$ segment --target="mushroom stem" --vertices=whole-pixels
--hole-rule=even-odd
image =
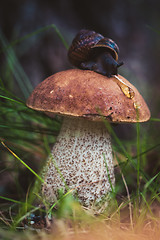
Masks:
[[[77,191],[79,200],[84,206],[91,207],[93,203],[98,202],[110,192],[115,183],[111,140],[110,136],[103,122],[97,122],[80,119],[65,117],[62,126],[60,133],[51,153],[51,157],[49,159],[45,168],[45,183],[42,189],[43,194],[50,202],[54,202],[57,198],[57,190],[60,189],[67,191],[66,186],[67,185],[69,189],[74,189]]]

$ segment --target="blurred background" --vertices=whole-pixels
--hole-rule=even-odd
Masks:
[[[124,61],[124,65],[119,69],[119,73],[128,79],[132,84],[136,86],[146,101],[150,109],[153,118],[160,118],[160,57],[160,1],[156,0],[101,0],[97,1],[89,0],[57,0],[1,0],[0,5],[0,28],[1,34],[0,49],[0,76],[6,89],[8,89],[25,101],[32,89],[25,94],[22,94],[22,87],[14,74],[14,68],[21,65],[21,72],[23,68],[23,75],[29,79],[33,88],[39,83],[49,76],[57,72],[68,69],[72,67],[67,58],[67,50],[54,29],[49,27],[44,30],[32,35],[32,33],[54,23],[63,36],[68,45],[70,45],[74,37],[79,30],[84,28],[94,30],[99,33],[114,40],[120,48],[119,61]],[[152,133],[147,146],[148,148],[159,143],[159,133],[160,129],[158,121],[152,126],[151,122],[148,132]],[[6,60],[5,49],[8,44],[12,44],[15,56],[15,64],[13,70],[5,71],[10,59]],[[132,126],[128,124],[126,128],[124,125],[116,129],[118,136],[125,139],[131,139],[136,137],[134,132],[129,132]],[[148,158],[157,163],[159,159],[159,152],[158,149]],[[2,185],[5,186],[5,182],[10,182],[7,178],[5,173],[5,177],[1,178]],[[26,159],[32,165],[32,160],[20,153],[20,156]],[[149,163],[146,168],[151,171],[151,166]],[[37,165],[32,167],[37,171]],[[24,37],[31,33],[30,37]],[[5,160],[5,158],[2,153],[2,159]],[[12,193],[15,191],[13,187]],[[155,171],[157,172],[158,166]],[[46,158],[46,155],[42,157]]]
[[[160,73],[159,61],[160,53],[160,2],[157,0],[121,0],[117,1],[113,0],[86,1],[82,0],[57,0],[22,0],[24,1],[16,0],[2,0],[0,4],[0,24],[1,30],[9,43],[21,38],[28,34],[48,25],[55,24],[69,45],[76,34],[82,28],[94,30],[112,39],[118,44],[120,49],[119,60],[123,60],[125,65],[118,70],[122,74],[137,87],[147,101],[154,117],[158,117],[159,113],[158,107],[160,103],[159,96],[160,83],[159,79]],[[67,51],[55,32],[53,27],[41,33],[37,34],[14,46],[14,50],[27,75],[34,86],[50,75],[54,73],[71,67],[67,58]],[[1,61],[0,68],[3,69],[3,62]],[[3,59],[2,53],[0,56]]]

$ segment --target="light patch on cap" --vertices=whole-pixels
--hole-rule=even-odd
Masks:
[[[140,104],[136,102],[134,102],[134,108],[136,109],[140,109],[141,108],[141,104]]]

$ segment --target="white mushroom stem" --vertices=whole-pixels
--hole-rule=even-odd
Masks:
[[[82,119],[65,117],[60,133],[54,146],[51,154],[52,156],[48,161],[45,171],[45,183],[42,190],[44,195],[50,202],[54,202],[57,197],[57,189],[66,189],[65,184],[68,186],[68,189],[74,189],[77,191],[79,200],[86,206],[90,207],[94,203],[99,201],[110,192],[115,183],[113,161],[110,135],[109,134],[103,122],[95,122]]]

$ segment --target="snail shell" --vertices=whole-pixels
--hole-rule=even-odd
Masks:
[[[104,37],[100,34],[93,31],[87,30],[81,30],[76,36],[73,40],[68,52],[68,57],[71,63],[75,66],[81,69],[86,69],[94,71],[103,75],[109,77],[115,76],[115,80],[123,92],[127,97],[132,98],[134,97],[134,93],[132,89],[121,80],[117,75],[117,68],[121,66],[124,62],[118,63],[117,60],[118,62],[118,57],[119,49],[116,43],[111,39]]]
[[[77,34],[73,40],[68,52],[68,56],[70,63],[79,68],[83,68],[81,67],[81,63],[91,60],[97,55],[103,51],[105,50],[106,51],[110,53],[115,61],[119,60],[118,59],[119,48],[118,47],[116,43],[112,40],[108,38],[106,38],[100,34],[95,32],[96,31],[85,30],[83,29]]]

